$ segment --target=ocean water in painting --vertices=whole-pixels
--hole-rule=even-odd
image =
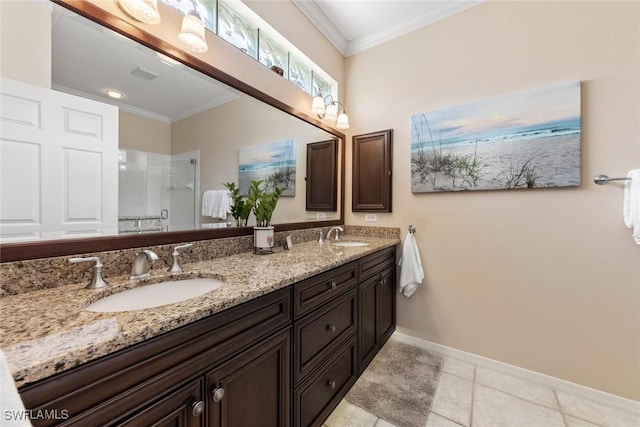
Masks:
[[[580,106],[580,82],[571,82],[525,92],[521,92],[412,116],[412,142],[411,146],[412,192],[420,192],[528,188],[576,186],[580,184],[580,145],[581,129]]]
[[[281,196],[295,196],[296,156],[296,145],[295,140],[291,139],[286,141],[241,148],[239,151],[239,187],[241,195],[247,195],[251,181],[256,180],[264,180],[263,188],[271,191],[276,187],[281,187],[285,189]]]

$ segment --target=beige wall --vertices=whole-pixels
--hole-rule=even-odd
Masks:
[[[265,108],[264,104],[249,97],[243,97],[173,123],[171,128],[173,154],[200,149],[200,191],[224,189],[223,183],[232,181],[238,184],[238,148],[295,139],[297,144],[297,165],[295,197],[281,197],[273,217],[273,223],[295,222],[315,218],[316,212],[305,212],[305,197],[306,144],[331,139],[330,134],[272,108]],[[327,219],[337,219],[339,213],[327,213]],[[253,214],[250,218],[250,224],[256,222]],[[212,222],[208,220],[203,218],[203,222]]]
[[[171,147],[171,124],[157,120],[126,112],[127,111],[119,110],[119,148],[126,148],[168,155],[172,154]]]
[[[46,9],[24,1],[0,1],[0,76],[22,81],[51,89],[51,13]]]
[[[622,221],[622,185],[595,186],[591,177],[602,172],[617,177],[640,165],[640,2],[488,2],[362,53],[346,58],[346,89],[353,134],[394,128],[393,214],[378,215],[380,225],[402,226],[403,236],[408,225],[415,224],[426,273],[424,284],[412,298],[398,297],[398,325],[401,332],[640,401],[640,251]],[[582,79],[582,184],[579,188],[451,193],[412,194],[410,184],[410,119],[412,114],[573,79]],[[347,213],[347,224],[364,224],[362,214]],[[347,188],[347,206],[350,198],[351,188]]]

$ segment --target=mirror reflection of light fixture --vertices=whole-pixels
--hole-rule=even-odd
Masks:
[[[186,48],[195,53],[203,53],[207,51],[208,47],[205,36],[205,28],[197,9],[195,0],[192,0],[193,10],[186,14],[183,19],[181,32],[178,35],[178,39]]]
[[[161,22],[160,14],[157,5],[157,0],[115,0],[117,5],[126,13],[133,18],[141,22],[148,24],[157,24]]]
[[[350,127],[347,113],[346,113],[344,105],[338,101],[333,99],[332,95],[328,95],[324,98],[318,93],[313,99],[312,104],[311,113],[317,115],[321,119],[326,119],[333,122],[336,122],[336,128],[342,130],[347,129]]]

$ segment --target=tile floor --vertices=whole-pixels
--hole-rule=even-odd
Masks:
[[[555,390],[547,386],[525,380],[466,362],[450,358],[444,357],[445,361],[436,393],[428,419],[419,420],[419,424],[426,427],[618,427],[640,427],[640,414],[633,414],[592,401],[565,391]],[[393,425],[343,400],[325,423],[323,427],[394,427]]]

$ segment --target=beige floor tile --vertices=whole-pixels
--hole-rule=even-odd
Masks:
[[[325,422],[326,427],[374,427],[378,419],[376,416],[369,413],[363,409],[351,404],[345,400],[342,400],[340,404],[336,408]]]
[[[461,425],[448,419],[441,416],[435,413],[431,412],[426,427],[461,427]]]
[[[596,424],[591,423],[584,420],[567,415],[565,415],[565,419],[567,426],[568,427],[601,427]]]
[[[558,410],[557,400],[552,389],[548,387],[483,367],[476,367],[476,383],[484,385],[524,399],[553,409]]]
[[[379,418],[376,424],[375,423],[375,427],[396,427],[395,425],[388,422],[380,418]]]
[[[475,365],[467,362],[456,359],[445,357],[442,371],[472,381],[474,378],[474,373]]]
[[[476,383],[474,398],[472,427],[566,427],[560,412],[481,385]]]
[[[469,426],[470,421],[472,394],[473,382],[447,373],[442,373],[438,385],[433,403],[431,408],[431,412],[454,421],[464,426]]]
[[[640,426],[640,415],[633,414],[610,407],[604,405],[573,394],[561,391],[557,391],[557,393],[561,408],[565,414],[572,415],[596,424],[608,427],[636,427]]]

